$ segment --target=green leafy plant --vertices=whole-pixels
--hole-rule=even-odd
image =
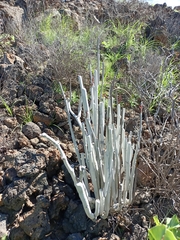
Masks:
[[[3,236],[0,240],[8,240],[8,237],[7,236]]]
[[[170,61],[167,66],[163,61],[162,63],[159,70],[159,75],[157,76],[157,80],[154,87],[155,90],[153,96],[152,100],[150,101],[149,108],[150,112],[153,112],[155,108],[156,109],[158,105],[163,105],[164,102],[167,110],[168,109],[171,108],[171,100],[169,96],[170,92],[174,93],[173,92],[173,90],[177,85],[178,87],[179,75],[178,66],[175,65],[173,61]],[[170,96],[174,98],[176,96]]]
[[[10,116],[13,116],[13,112],[11,108],[5,100],[0,96],[0,99],[7,112]]]
[[[110,83],[110,79],[117,79],[117,87],[121,85],[121,88],[125,89],[133,95],[128,97],[126,102],[126,104],[128,100],[130,106],[136,106],[139,99],[139,94],[134,90],[134,86],[131,81],[131,77],[126,74],[137,59],[138,55],[143,59],[146,54],[147,50],[148,49],[153,47],[153,44],[149,41],[144,39],[141,34],[144,27],[144,24],[139,21],[132,24],[124,25],[119,22],[114,23],[114,22],[109,21],[106,27],[108,33],[106,39],[101,43],[102,47],[102,54],[105,66],[104,87],[105,85],[104,91],[109,88]],[[121,96],[121,91],[118,92]],[[124,96],[124,91],[122,93]],[[123,80],[126,79],[126,82]]]
[[[71,93],[71,95],[70,100],[72,104],[74,104],[78,102],[79,100],[79,96],[76,90],[73,90]]]
[[[40,24],[40,31],[42,35],[43,33],[43,39],[45,43],[53,44],[52,43],[54,42],[57,37],[57,30],[55,30],[52,26],[53,17],[50,13],[47,17],[43,18],[43,19]]]
[[[25,113],[23,117],[23,122],[24,124],[32,121],[33,117],[33,112],[32,108],[27,105],[26,105],[25,109]]]
[[[3,34],[0,35],[0,56],[3,55],[4,51],[8,49],[10,47],[15,43],[15,37],[12,35],[3,33]]]
[[[157,215],[153,217],[154,222],[156,226],[153,227],[148,230],[148,239],[151,240],[179,240],[180,238],[180,223],[178,218],[175,214],[172,218],[167,218],[165,219],[165,223],[161,223],[159,220]]]

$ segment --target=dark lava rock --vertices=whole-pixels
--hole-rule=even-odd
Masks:
[[[138,240],[136,239],[146,240],[147,238],[147,230],[139,225],[140,224],[136,224],[131,228],[133,229],[131,229],[133,233],[131,237],[128,239],[133,240]]]
[[[16,176],[17,178],[17,172],[15,168],[7,168],[4,175],[4,184],[7,185],[11,183],[15,178]]]
[[[77,203],[71,200],[65,213],[65,217],[63,220],[63,228],[66,233],[75,233],[79,232],[84,231],[87,229],[87,218],[84,210],[82,204]]]
[[[71,176],[68,171],[64,164],[62,166],[62,171],[63,169],[64,173],[65,182],[71,186],[72,187],[74,187],[74,183],[71,177]]]
[[[50,126],[53,122],[53,117],[52,119],[49,115],[41,113],[37,111],[37,113],[36,111],[33,115],[33,121],[37,123],[39,122],[43,123],[47,126]]]
[[[61,192],[61,193],[58,194],[52,197],[51,202],[50,208],[49,211],[51,219],[58,219],[59,215],[59,213],[61,210],[65,210],[68,206],[69,202],[69,198],[65,196],[65,194]]]
[[[50,220],[49,218],[47,209],[49,205],[49,202],[43,195],[36,197],[37,203],[34,208],[21,216],[20,215],[19,224],[20,226],[27,235],[31,237],[30,239],[33,240],[37,240],[44,239],[45,235],[49,233],[50,231]]]
[[[22,206],[25,202],[28,197],[26,193],[26,191],[28,188],[28,182],[24,179],[18,179],[14,181],[14,182],[7,186],[7,187],[3,193],[3,202],[5,206],[6,207],[13,210],[18,211],[22,208]]]
[[[29,122],[27,123],[23,126],[22,131],[26,137],[28,137],[30,139],[37,137],[41,134],[41,130],[38,125],[32,122]]]
[[[11,229],[13,230],[10,231],[10,235],[9,236],[10,240],[23,240],[21,239],[26,240],[30,240],[30,237],[19,227],[15,227]]]
[[[26,93],[29,98],[33,101],[39,101],[41,100],[41,96],[44,92],[42,88],[38,86],[34,85],[30,85],[32,86],[28,86],[27,91],[27,93]]]
[[[17,172],[17,176],[20,177],[34,177],[40,172],[45,169],[46,165],[46,156],[42,153],[39,151],[32,149],[22,149],[16,156],[14,160],[14,166]]]
[[[108,227],[108,223],[107,219],[99,219],[95,222],[92,221],[88,221],[87,230],[87,234],[91,236],[92,237],[100,236],[101,233],[105,232]],[[90,239],[92,238],[87,238]]]
[[[34,178],[30,186],[31,191],[36,194],[43,194],[48,188],[49,190],[49,185],[48,183],[47,176],[46,172],[44,172],[40,173],[36,178]],[[49,193],[50,195],[50,192]]]
[[[81,234],[79,233],[72,233],[74,234],[70,234],[66,239],[67,240],[82,240],[83,238]]]
[[[59,181],[56,177],[53,177],[53,194],[55,195],[61,192],[63,192],[67,195],[66,196],[73,200],[77,196],[71,187],[64,182],[63,181]]]

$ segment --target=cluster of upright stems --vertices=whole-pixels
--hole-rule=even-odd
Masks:
[[[123,206],[131,205],[133,198],[136,164],[136,160],[140,144],[141,127],[140,130],[136,145],[131,142],[131,133],[127,136],[125,133],[124,123],[125,109],[120,107],[120,104],[116,104],[116,109],[114,112],[114,106],[112,94],[112,88],[109,92],[109,99],[102,98],[102,94],[98,95],[100,88],[100,60],[99,47],[98,50],[98,67],[92,78],[92,72],[90,69],[91,84],[90,97],[89,99],[86,89],[83,84],[82,77],[78,77],[81,93],[77,116],[71,109],[70,99],[67,99],[60,83],[60,85],[65,103],[72,140],[76,151],[79,165],[79,173],[78,177],[75,173],[74,167],[69,163],[65,154],[60,145],[60,143],[44,133],[42,135],[52,142],[58,149],[66,167],[71,176],[82,203],[85,211],[88,217],[93,220],[96,220],[98,216],[105,219],[110,214],[121,210]],[[72,117],[76,120],[82,132],[83,137],[84,153],[79,152],[73,129],[72,121]],[[93,193],[90,189],[89,180],[93,186]],[[142,113],[140,113],[140,127],[141,125],[142,117]],[[101,83],[103,86],[103,72]]]

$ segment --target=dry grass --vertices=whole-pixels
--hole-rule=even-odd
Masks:
[[[170,116],[165,119],[163,123],[158,121],[158,119],[153,119],[152,117],[148,117],[145,113],[145,127],[142,133],[142,144],[141,149],[145,149],[148,151],[148,155],[144,155],[144,151],[140,151],[139,160],[145,163],[148,168],[147,172],[141,175],[145,178],[141,180],[146,182],[146,186],[153,192],[155,196],[161,196],[161,198],[172,199],[175,208],[180,214],[178,206],[179,206],[180,202],[179,196],[180,192],[180,150],[179,152],[180,138],[179,117],[174,118],[174,119]],[[139,164],[140,169],[138,169],[139,171],[143,170]]]

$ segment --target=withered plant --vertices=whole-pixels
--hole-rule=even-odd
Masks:
[[[180,143],[180,129],[178,108],[175,108],[177,102],[173,99],[171,99],[172,105],[170,113],[164,112],[164,116],[162,116],[158,110],[153,117],[149,117],[147,112],[148,111],[144,110],[144,119],[142,137],[142,144],[141,149],[142,149],[139,153],[139,158],[137,168],[137,172],[139,172],[142,180],[146,182],[146,186],[154,193],[154,196],[158,196],[161,198],[172,199],[174,209],[179,212],[180,200],[179,193],[180,195],[180,151],[179,147]],[[142,167],[142,162],[146,163],[146,173]],[[145,149],[149,153],[145,155]],[[141,181],[139,178],[139,184]]]

